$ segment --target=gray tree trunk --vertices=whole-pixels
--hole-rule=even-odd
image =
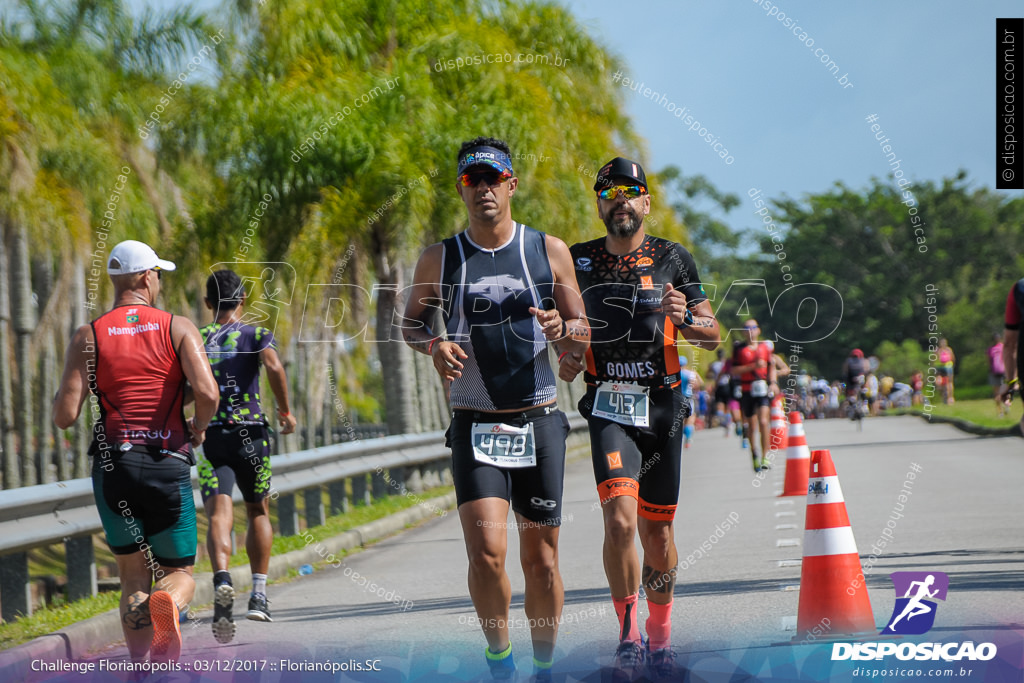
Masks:
[[[422,354],[413,352],[413,365],[415,372],[415,391],[417,398],[416,404],[417,412],[417,432],[435,430],[436,415],[434,409],[434,397],[432,380],[436,380],[438,376],[435,372],[430,358]]]
[[[333,353],[329,353],[323,367],[325,388],[322,395],[321,410],[321,428],[323,435],[325,445],[333,444],[335,441],[333,437],[333,397],[331,393],[332,384],[337,391],[337,378],[336,369],[333,363]]]
[[[377,271],[380,282],[377,288],[376,334],[377,348],[382,368],[387,426],[390,434],[412,433],[417,429],[417,413],[415,403],[415,370],[413,366],[413,352],[405,343],[399,326],[405,303],[397,295],[404,288],[405,279],[401,265],[381,259]]]
[[[313,343],[306,343],[308,360],[307,380],[304,388],[307,394],[307,403],[309,414],[307,422],[315,436],[319,427],[324,426],[324,403],[327,392],[328,380],[327,366],[329,362],[331,344],[327,340],[331,333],[330,328],[322,327],[320,335],[321,341]],[[330,434],[325,428],[315,446],[323,446],[330,443]]]
[[[307,361],[305,344],[296,342],[295,365],[295,376],[296,380],[293,384],[294,390],[291,396],[296,408],[292,411],[299,410],[296,416],[297,424],[297,432],[300,444],[299,449],[306,449],[311,448],[310,434],[305,421],[308,414],[305,403],[306,393],[302,390],[308,365]]]
[[[39,444],[37,459],[41,484],[62,480],[61,463],[65,460],[61,452],[61,439],[55,438],[55,426],[53,422],[52,399],[56,392],[59,381],[56,377],[57,370],[56,345],[53,335],[47,335],[44,346],[40,363],[41,372],[38,385],[39,391],[39,407],[37,425]]]
[[[56,443],[53,439],[52,398],[56,391],[54,379],[56,360],[53,334],[43,330],[44,338],[35,342],[34,346],[38,357],[36,386],[34,388],[36,403],[35,409],[36,461],[39,483],[49,483],[57,480],[55,452]],[[37,275],[37,282],[35,290],[38,294],[38,309],[44,310],[54,291],[55,277],[52,263],[49,258],[35,260],[34,270]]]
[[[18,382],[15,391],[15,425],[19,440],[19,452],[22,469],[22,486],[35,485],[39,480],[34,456],[35,448],[33,441],[33,402],[32,398],[33,364],[28,361],[32,357],[31,340],[35,324],[34,308],[32,299],[31,272],[27,232],[25,226],[19,222],[13,224],[13,236],[10,254],[10,274],[12,282],[11,301],[13,324],[16,340],[15,355],[18,371]]]
[[[70,477],[75,478],[83,478],[89,475],[87,450],[91,439],[93,413],[90,409],[91,394],[83,407],[83,413],[73,426],[71,432],[71,449],[73,456],[73,467]],[[70,323],[65,337],[69,342],[75,330],[89,320],[85,304],[87,300],[84,263],[76,257],[73,268],[74,274],[72,287],[74,304],[70,310]]]
[[[21,486],[21,480],[15,441],[15,426],[13,414],[12,371],[15,365],[11,356],[11,319],[9,278],[10,272],[5,226],[0,223],[0,448],[3,458],[3,488],[15,488]]]

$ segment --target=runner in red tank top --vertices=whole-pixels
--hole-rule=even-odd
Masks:
[[[133,446],[144,446],[158,449],[161,454],[176,457],[190,462],[192,458],[190,439],[183,412],[185,377],[171,341],[172,314],[147,306],[117,306],[91,323],[95,342],[95,383],[91,388],[100,400],[101,418],[94,426],[94,433],[105,437],[107,444],[116,450],[128,451]]]
[[[128,240],[114,247],[107,262],[115,297],[113,309],[76,331],[67,350],[63,379],[53,405],[54,423],[67,430],[77,419],[90,390],[96,395],[90,410],[97,416],[90,453],[93,457],[92,477],[96,504],[108,542],[117,561],[122,593],[120,604],[122,627],[132,660],[171,661],[180,656],[181,636],[177,613],[193,598],[195,586],[192,576],[197,536],[190,473],[193,447],[203,442],[205,430],[217,407],[219,394],[197,327],[188,320],[151,307],[160,291],[160,272],[175,270],[174,263],[160,259],[148,245]],[[185,379],[190,383],[195,399],[195,417],[186,422],[182,412]]]
[[[745,342],[734,347],[732,374],[740,382],[740,404],[743,417],[743,435],[745,441],[749,440],[754,472],[769,468],[769,464],[761,458],[757,448],[758,440],[765,457],[769,452],[770,402],[773,395],[778,392],[776,367],[772,357],[773,349],[771,342],[758,340],[759,326],[756,320],[750,319],[744,323]]]

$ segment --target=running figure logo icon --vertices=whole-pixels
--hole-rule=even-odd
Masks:
[[[940,572],[893,572],[891,576],[896,594],[898,596],[889,622],[880,634],[918,635],[926,633],[934,624],[937,605],[932,599],[945,600],[948,591],[949,579],[947,574]]]

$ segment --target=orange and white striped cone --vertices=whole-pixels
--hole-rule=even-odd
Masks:
[[[786,466],[784,489],[780,497],[806,495],[809,477],[810,461],[810,454],[803,426],[801,413],[795,411],[790,413],[789,420],[789,432],[787,437]]]
[[[787,448],[788,443],[787,424],[782,402],[781,397],[771,405],[770,420],[770,449],[777,452]]]
[[[835,467],[828,450],[815,450],[811,456],[807,503],[796,639],[804,637],[827,623],[830,636],[838,636],[877,633],[860,560]]]

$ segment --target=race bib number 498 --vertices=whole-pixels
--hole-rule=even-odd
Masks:
[[[471,432],[475,460],[503,468],[519,468],[536,466],[536,447],[532,422],[519,428],[502,423],[474,423]]]

